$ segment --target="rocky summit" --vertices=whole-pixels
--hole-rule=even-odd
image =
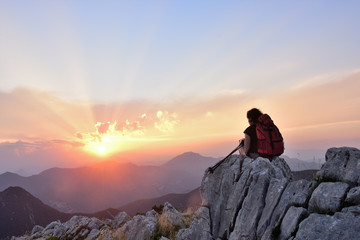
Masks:
[[[180,213],[170,203],[165,203],[161,212],[150,211],[143,215],[137,215],[131,218],[124,211],[112,219],[101,221],[97,219],[77,216],[64,223],[57,221],[45,227],[37,226],[28,235],[12,239],[127,239],[131,240],[146,239],[209,240],[235,240],[239,239],[250,240],[286,239],[293,240],[314,239],[360,240],[360,150],[353,148],[330,148],[326,154],[326,161],[312,181],[302,180],[294,181],[289,167],[285,161],[279,157],[270,161],[265,158],[253,159],[237,155],[230,157],[221,164],[214,172],[206,171],[202,180],[201,187],[202,205],[194,214]]]
[[[242,239],[246,240],[257,239],[265,240],[272,239],[310,240],[315,239],[360,240],[360,151],[355,148],[347,148],[330,148],[326,154],[326,162],[316,174],[316,178],[312,181],[303,180],[293,181],[289,167],[282,158],[277,158],[272,161],[264,158],[251,159],[240,156],[234,156],[222,164],[214,173],[206,172],[202,181],[201,192],[203,201],[202,206],[197,212],[198,216],[189,228],[180,230],[177,235],[178,239],[196,239],[200,240],[217,239]]]

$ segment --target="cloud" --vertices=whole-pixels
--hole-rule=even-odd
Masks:
[[[94,131],[82,132],[78,132],[74,135],[82,142],[87,143],[93,142],[97,142],[101,143],[105,138],[109,141],[110,138],[114,142],[118,142],[126,138],[137,136],[143,136],[146,130],[146,129],[143,125],[147,118],[147,114],[143,114],[136,120],[132,121],[128,120],[128,119],[119,124],[120,121],[116,120],[112,122],[108,121],[102,122],[97,122],[94,126]]]
[[[80,157],[83,144],[75,141],[57,140],[52,140],[50,141],[38,141],[30,142],[26,141],[8,142],[4,142],[0,143],[0,155],[2,156],[0,159],[0,173],[6,171],[10,171],[14,172],[20,169],[23,169],[32,174],[38,173],[41,171],[55,166],[60,167],[71,167],[85,165],[90,157]]]
[[[160,132],[164,133],[168,133],[174,131],[174,127],[179,123],[179,121],[176,113],[170,114],[166,111],[163,111],[159,110],[156,115],[158,121],[154,123],[155,128],[159,130]]]
[[[130,135],[128,134],[137,135],[143,135],[146,129],[143,125],[147,119],[147,116],[144,112],[138,120],[132,121],[126,120],[122,126],[119,126],[119,130],[121,131],[123,135]]]
[[[116,126],[116,122],[115,122],[112,124],[109,123],[111,122],[98,122],[95,124],[96,132],[97,134],[102,135],[107,133],[110,129],[109,129],[111,125],[112,127]]]

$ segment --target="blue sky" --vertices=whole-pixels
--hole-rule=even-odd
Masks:
[[[53,92],[67,98],[103,101],[129,100],[139,98],[154,99],[166,99],[176,96],[190,96],[195,95],[208,96],[221,92],[243,92],[282,91],[314,82],[330,81],[335,77],[357,69],[360,58],[360,33],[357,29],[360,22],[359,5],[358,1],[165,1],[10,1],[1,1],[0,5],[2,41],[0,39],[0,49],[2,53],[0,72],[0,90],[9,91],[17,87],[26,87]]]

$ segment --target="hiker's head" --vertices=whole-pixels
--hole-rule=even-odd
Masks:
[[[259,109],[255,108],[252,109],[247,112],[247,117],[250,124],[251,125],[257,122],[258,118],[262,115],[262,113]]]

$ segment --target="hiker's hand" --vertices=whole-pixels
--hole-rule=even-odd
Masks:
[[[239,154],[242,155],[246,155],[244,151],[244,143],[245,139],[243,138],[244,139],[240,139],[239,142]]]

